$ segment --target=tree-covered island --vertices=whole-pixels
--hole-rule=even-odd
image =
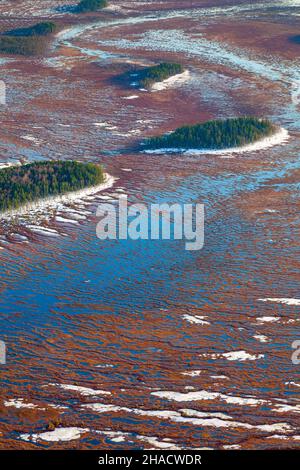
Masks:
[[[162,63],[153,66],[143,67],[139,67],[131,68],[125,72],[115,77],[113,81],[120,85],[124,87],[131,87],[143,89],[149,89],[156,83],[161,82],[169,78],[182,73],[186,70],[184,68],[182,65],[175,63]]]
[[[181,64],[164,62],[154,66],[148,67],[142,69],[137,71],[136,74],[135,80],[138,84],[138,86],[142,88],[149,89],[154,84],[165,80],[175,75],[180,74],[184,72],[184,68]]]
[[[0,35],[0,53],[23,55],[27,56],[43,54],[52,35],[59,30],[58,24],[51,22],[42,22],[31,26],[22,28],[19,28],[5,32]]]
[[[232,118],[224,120],[213,120],[194,125],[181,127],[170,133],[160,136],[149,138],[142,143],[144,149],[172,149],[176,148],[181,149],[222,149],[240,147],[254,143],[259,140],[274,134],[278,129],[273,123],[266,119],[261,119],[253,117],[243,117],[239,118]]]
[[[0,170],[0,211],[4,211],[17,208],[27,203],[30,203],[51,196],[62,195],[74,191],[101,184],[105,179],[104,173],[101,166],[93,163],[82,163],[75,161],[43,161],[7,168]]]

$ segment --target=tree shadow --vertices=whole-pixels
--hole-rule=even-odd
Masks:
[[[110,81],[111,83],[119,86],[125,89],[138,89],[141,87],[140,82],[144,68],[142,67],[133,66],[131,65],[126,71],[111,78]]]

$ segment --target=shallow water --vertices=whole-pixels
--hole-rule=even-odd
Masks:
[[[151,31],[146,17],[120,19],[105,26],[116,38],[102,38],[103,21],[89,29],[77,27],[63,37],[64,46],[78,49],[83,57],[89,56],[95,45],[114,48],[105,56],[97,55],[112,64],[126,58],[140,60],[143,52],[163,54],[172,51],[191,61],[192,81],[181,86],[177,93],[192,107],[192,100],[219,117],[244,110],[236,95],[248,92],[258,110],[264,97],[257,84],[262,79],[271,87],[278,86],[276,99],[265,105],[269,114],[291,131],[291,140],[285,145],[229,158],[210,156],[119,154],[117,149],[132,141],[132,131],[149,134],[163,126],[172,126],[169,104],[157,101],[136,105],[119,97],[133,90],[120,90],[105,81],[106,87],[94,88],[95,75],[83,76],[81,68],[73,70],[76,80],[66,74],[55,80],[39,79],[41,89],[50,93],[61,84],[65,93],[73,87],[74,93],[66,96],[73,104],[81,90],[84,108],[70,115],[60,108],[47,110],[47,143],[37,151],[42,156],[60,151],[66,157],[97,158],[121,179],[103,196],[115,198],[121,188],[133,202],[201,202],[206,205],[205,246],[199,253],[184,250],[184,241],[99,241],[95,235],[97,219],[93,215],[72,227],[52,221],[49,227],[67,235],[13,244],[1,251],[1,338],[8,343],[8,363],[1,367],[3,401],[20,399],[36,407],[17,408],[14,401],[2,405],[1,448],[26,446],[29,440],[42,447],[113,448],[223,448],[230,445],[246,448],[297,447],[299,432],[299,389],[299,368],[291,362],[292,342],[299,338],[299,306],[259,301],[266,298],[297,298],[299,274],[299,152],[299,109],[291,100],[289,84],[297,77],[297,62],[289,63],[279,57],[262,59],[243,49],[238,50],[201,37],[193,40],[185,31],[191,20],[206,14],[214,18],[227,13],[235,19],[241,14],[256,14],[257,9],[270,15],[270,3],[257,5],[152,14],[160,29]],[[297,2],[271,2],[276,17]],[[165,21],[176,17],[182,20],[182,29],[164,29]],[[89,209],[95,215],[96,203],[74,205],[75,213]],[[47,424],[58,420],[58,428],[53,435],[35,436],[47,432]],[[234,95],[228,92],[229,73],[234,73]],[[11,71],[18,94],[24,93],[21,82]],[[140,26],[139,38],[132,38],[131,25]],[[65,56],[57,49],[53,54],[64,64]],[[211,71],[214,87],[209,83],[209,65],[219,67]],[[208,68],[202,71],[194,60],[201,60]],[[8,155],[13,151],[6,142],[1,142]],[[240,71],[250,73],[251,77],[237,77]],[[142,100],[156,100],[138,92]],[[16,145],[13,149],[17,154],[25,152]],[[72,142],[75,130],[79,136],[78,142]],[[119,25],[128,29],[119,36]],[[39,107],[41,123],[46,116]],[[265,317],[277,317],[276,322],[267,321]],[[63,209],[57,217],[67,217]],[[105,152],[99,151],[98,140]],[[60,410],[52,405],[67,407]]]

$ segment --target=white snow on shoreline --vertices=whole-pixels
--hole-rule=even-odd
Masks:
[[[158,154],[181,153],[187,155],[195,156],[200,155],[217,155],[215,156],[224,155],[238,153],[242,153],[253,152],[266,149],[277,145],[281,145],[287,142],[289,138],[289,134],[287,130],[283,128],[279,128],[278,132],[269,137],[263,138],[252,144],[247,145],[240,147],[236,147],[224,149],[190,149],[170,148],[166,148],[150,150],[143,150],[142,153],[151,154]]]
[[[85,197],[94,195],[101,191],[108,189],[112,187],[116,180],[117,179],[107,173],[105,176],[105,181],[99,185],[90,187],[60,195],[46,198],[27,204],[17,209],[7,211],[0,214],[0,219],[9,220],[13,217],[18,216],[24,215],[28,213],[42,212],[46,212],[50,209],[56,209],[59,205],[64,204],[68,204],[73,203],[80,199],[84,199]]]
[[[259,301],[266,302],[272,302],[279,303],[291,306],[300,306],[300,299],[288,298],[260,298]]]
[[[152,92],[161,91],[169,88],[175,86],[180,85],[185,82],[189,80],[190,76],[190,72],[187,70],[182,73],[178,74],[177,74],[167,79],[160,82],[154,83],[151,87],[150,91]]]

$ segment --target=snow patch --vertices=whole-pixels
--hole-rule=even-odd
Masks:
[[[264,354],[250,354],[243,350],[239,351],[234,351],[222,354],[221,356],[225,357],[227,360],[232,361],[238,361],[255,360],[259,359],[264,358]]]
[[[300,306],[300,299],[288,298],[260,298],[259,301],[266,302],[272,302],[279,303],[291,306]]]
[[[208,316],[200,316],[196,315],[194,316],[186,314],[182,316],[184,317],[183,318],[189,322],[193,324],[210,325],[210,323],[204,320]]]
[[[257,322],[262,323],[274,323],[279,321],[280,319],[279,317],[263,316],[265,317],[256,318]]]
[[[89,429],[76,427],[64,427],[62,428],[58,428],[53,431],[46,432],[35,434],[21,434],[20,439],[27,441],[37,442],[37,441],[41,440],[50,442],[67,441],[75,440],[80,438],[82,434],[89,432]]]
[[[31,409],[38,408],[38,405],[37,405],[30,403],[25,403],[23,398],[19,398],[17,399],[11,399],[4,401],[4,406],[9,407],[14,407],[18,409],[23,408]]]
[[[163,398],[174,401],[181,402],[197,401],[218,400],[224,401],[229,404],[251,406],[255,406],[268,403],[265,399],[259,399],[251,397],[239,397],[227,395],[217,392],[212,392],[204,390],[194,392],[184,393],[169,391],[161,391],[151,392],[151,395],[161,398]]]
[[[174,86],[178,86],[184,83],[190,79],[190,72],[187,70],[182,73],[178,74],[177,74],[167,79],[160,82],[154,83],[151,87],[151,92],[155,92],[164,90],[170,88]]]
[[[137,95],[133,95],[129,96],[123,97],[124,100],[132,100],[137,99],[140,97]]]
[[[79,386],[67,384],[61,384],[53,383],[48,385],[53,386],[55,386],[61,388],[65,390],[78,392],[79,393],[83,396],[88,396],[107,395],[111,395],[111,392],[107,391],[99,390],[95,390],[90,388]]]

